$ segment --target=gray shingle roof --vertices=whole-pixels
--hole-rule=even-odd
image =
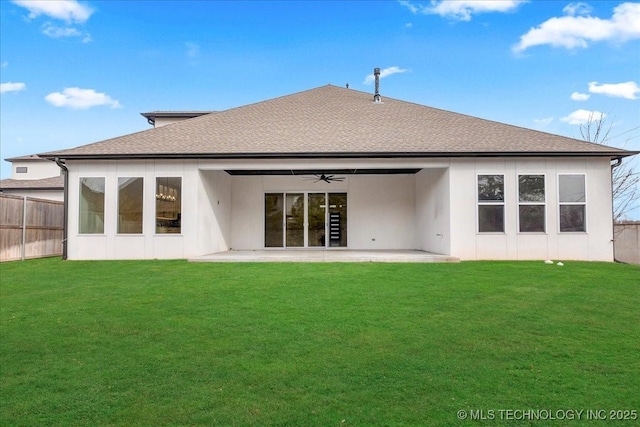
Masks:
[[[61,176],[31,180],[26,180],[4,179],[0,181],[0,189],[5,190],[18,190],[22,189],[39,190],[63,190],[64,186],[64,178]]]
[[[180,122],[71,149],[43,154],[40,156],[67,158],[239,157],[368,156],[457,156],[480,155],[596,155],[618,157],[635,153],[597,144],[482,119],[394,99],[382,97],[382,103],[374,103],[372,94],[328,85],[317,88],[244,106],[188,119]]]

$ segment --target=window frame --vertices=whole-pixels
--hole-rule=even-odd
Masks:
[[[558,206],[557,213],[557,225],[559,234],[574,234],[581,233],[586,234],[587,232],[587,174],[583,172],[566,172],[557,174],[557,202]],[[560,176],[582,176],[584,185],[584,202],[562,202],[560,195]],[[562,231],[561,224],[561,206],[583,206],[584,212],[584,229],[579,231]]]
[[[492,173],[488,172],[486,173],[476,173],[475,185],[476,201],[476,233],[485,235],[496,234],[501,235],[506,234],[506,173]],[[502,176],[502,193],[503,199],[500,201],[480,201],[479,182],[479,176]],[[502,206],[502,231],[480,231],[480,206]]]
[[[517,176],[517,200],[516,198],[517,207],[518,233],[529,234],[547,234],[548,219],[547,216],[547,177],[546,173],[518,173]],[[541,176],[543,179],[544,201],[540,202],[520,201],[520,176]],[[544,206],[544,231],[523,231],[520,216],[520,206]]]

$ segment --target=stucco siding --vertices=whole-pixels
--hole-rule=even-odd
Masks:
[[[189,189],[197,188],[199,178],[195,164],[189,166],[189,162],[148,161],[116,161],[68,162],[69,174],[69,190],[68,213],[69,217],[68,240],[68,259],[151,259],[155,258],[178,259],[196,255],[198,251],[197,225],[198,211],[185,206],[198,206],[198,192]],[[183,189],[182,200],[183,213],[181,234],[165,235],[155,233],[155,178],[167,176],[181,177]],[[118,178],[139,177],[144,178],[143,186],[143,234],[117,234]],[[105,178],[104,215],[104,234],[80,234],[78,229],[79,213],[79,179],[87,177]]]
[[[451,255],[470,260],[495,259],[532,260],[549,259],[605,261],[613,261],[611,214],[612,208],[610,178],[610,163],[607,158],[568,158],[550,159],[533,158],[529,159],[476,159],[452,160],[450,169],[451,219],[452,228]],[[477,178],[479,174],[504,174],[505,214],[505,233],[479,233],[477,229]],[[563,174],[584,174],[586,185],[586,232],[559,232],[558,177]],[[519,231],[518,206],[518,178],[520,174],[545,175],[545,207],[546,233],[525,233]]]
[[[262,177],[258,176],[236,176],[232,178],[231,193],[232,207],[231,228],[231,248],[241,250],[262,249],[264,244],[264,209]]]
[[[459,159],[452,159],[450,163],[449,176],[450,212],[451,236],[450,243],[451,251],[450,255],[458,257],[462,259],[476,259],[477,254],[476,229],[476,206],[475,202],[476,196],[475,184],[476,178],[476,168],[475,161],[467,161]]]
[[[415,175],[357,175],[351,177],[349,181],[349,248],[358,249],[416,249],[418,244],[415,230],[416,218],[415,201]]]
[[[108,259],[107,242],[107,233],[99,234],[83,235],[79,234],[79,181],[80,177],[103,177],[108,174],[109,162],[68,162],[69,173],[68,200],[68,230],[67,253],[69,259],[85,260],[88,259]],[[105,223],[105,232],[108,226]],[[110,202],[115,203],[113,199]]]
[[[55,162],[43,159],[39,159],[37,160],[16,160],[12,162],[12,178],[19,180],[31,180],[47,178],[61,175],[60,169]],[[18,173],[18,168],[26,168],[26,172]]]
[[[450,217],[451,213],[449,191],[449,173],[448,168],[424,169],[416,174],[416,235],[418,239],[418,248],[430,252],[442,254],[450,254],[450,243],[451,232],[450,227]]]
[[[199,237],[197,241],[198,253],[203,254],[225,251],[230,248],[231,238],[231,177],[225,171],[200,171],[201,175],[198,198],[197,233]]]

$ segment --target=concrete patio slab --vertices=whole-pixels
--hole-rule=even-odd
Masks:
[[[460,262],[459,258],[416,250],[303,250],[291,249],[289,250],[252,250],[248,251],[234,250],[211,254],[189,259],[190,262],[378,262],[411,263]]]

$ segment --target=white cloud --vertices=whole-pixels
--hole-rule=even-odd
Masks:
[[[45,23],[42,28],[43,28],[42,32],[49,37],[53,38],[76,37],[83,37],[82,42],[85,43],[92,41],[90,34],[82,32],[75,28],[71,27],[59,27],[54,25],[50,23]]]
[[[592,111],[580,109],[571,113],[567,116],[560,119],[562,121],[567,123],[571,125],[583,125],[590,121],[597,121],[607,116],[603,113],[598,111]]]
[[[573,92],[571,95],[571,99],[575,101],[585,101],[589,99],[590,97],[590,95],[577,92]]]
[[[71,27],[66,28],[58,27],[48,23],[43,26],[43,33],[48,36],[52,38],[73,37],[78,37],[82,35],[82,33],[76,29]]]
[[[454,1],[432,0],[429,6],[410,2],[410,1],[403,0],[398,2],[414,14],[420,13],[425,14],[436,14],[451,19],[463,21],[470,21],[473,14],[496,12],[509,12],[514,10],[521,4],[528,0],[460,0]]]
[[[621,42],[640,38],[640,3],[622,3],[614,8],[611,19],[603,19],[589,15],[590,10],[579,4],[573,4],[564,8],[565,16],[551,18],[537,27],[531,29],[525,34],[520,37],[520,41],[512,48],[515,53],[520,53],[531,47],[541,45],[548,45],[570,49],[577,48],[587,48],[590,42],[607,41]]]
[[[576,3],[571,3],[564,7],[563,11],[567,15],[575,16],[576,15],[588,15],[592,11],[592,7],[585,3],[578,2]]]
[[[398,3],[403,6],[407,8],[412,14],[416,14],[420,11],[423,6],[418,6],[411,3],[410,1],[406,0],[399,0]]]
[[[80,23],[86,22],[90,17],[94,11],[90,7],[75,0],[12,0],[17,5],[23,7],[29,10],[29,18],[34,19],[41,15],[44,15],[54,19],[62,20],[69,23],[73,22]]]
[[[27,88],[25,83],[18,83],[8,82],[6,83],[1,83],[0,86],[0,93],[14,92],[18,92],[23,90]]]
[[[65,88],[62,93],[56,92],[49,94],[45,98],[48,102],[57,107],[67,107],[73,109],[87,109],[96,106],[108,105],[112,108],[121,108],[120,103],[104,93],[99,93],[92,89],[83,89],[76,87],[71,87],[69,88]]]
[[[393,66],[381,70],[380,75],[380,79],[381,79],[390,75],[398,73],[403,73],[409,71],[408,69],[403,69],[399,67],[395,66]],[[371,84],[375,82],[375,78],[374,74],[370,74],[365,77],[364,84]]]
[[[615,84],[598,84],[598,82],[591,82],[588,84],[589,88],[589,92],[593,93],[602,94],[612,97],[619,97],[632,100],[638,99],[638,95],[640,94],[640,88],[637,83],[633,81]]]
[[[542,127],[549,125],[554,119],[554,117],[549,117],[545,118],[539,119],[534,119],[534,123]]]

